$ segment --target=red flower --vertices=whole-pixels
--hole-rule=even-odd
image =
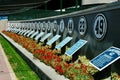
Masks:
[[[81,66],[83,70],[84,73],[88,72],[87,71],[87,66],[83,64],[81,64]]]
[[[71,66],[67,63],[64,63],[65,68],[66,67],[67,67]]]
[[[64,73],[62,67],[59,71],[59,74],[63,75],[62,74]]]
[[[62,68],[62,65],[59,64],[55,66],[55,70],[58,72],[60,73],[58,74],[63,74],[64,72]]]
[[[57,60],[57,62],[61,62],[61,58],[58,57]]]
[[[41,54],[45,54],[45,50],[41,50],[39,51]]]
[[[33,53],[35,54],[39,54],[40,52],[40,50],[39,49],[35,49]]]

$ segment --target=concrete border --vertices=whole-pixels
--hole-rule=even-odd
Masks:
[[[5,53],[0,43],[1,56],[2,54],[3,58],[4,59],[1,59],[5,61],[4,65],[5,64],[8,70],[8,75],[10,76],[10,80],[18,80],[10,64],[8,60],[6,55],[5,54]],[[3,74],[4,74],[4,73],[3,72]],[[3,78],[4,78],[4,77],[3,76]]]

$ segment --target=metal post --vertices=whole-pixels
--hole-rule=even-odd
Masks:
[[[77,11],[78,5],[78,0],[76,0],[75,4],[76,8]]]
[[[45,11],[47,11],[47,1],[45,4]]]
[[[79,0],[78,5],[81,6],[82,6],[82,0]]]
[[[60,14],[62,14],[62,0],[60,0]]]

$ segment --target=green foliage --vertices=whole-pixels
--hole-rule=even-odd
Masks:
[[[10,44],[11,43],[8,43],[1,35],[0,37],[0,43],[1,43],[3,48],[5,52],[12,67],[14,72],[15,72],[16,76],[17,76],[18,80],[40,80],[39,77],[35,74],[36,73],[32,71],[32,70],[28,65],[22,58],[15,50]]]

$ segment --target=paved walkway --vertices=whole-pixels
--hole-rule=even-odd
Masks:
[[[5,54],[2,48],[1,43],[0,45],[0,80],[17,80],[17,79],[11,67]]]

